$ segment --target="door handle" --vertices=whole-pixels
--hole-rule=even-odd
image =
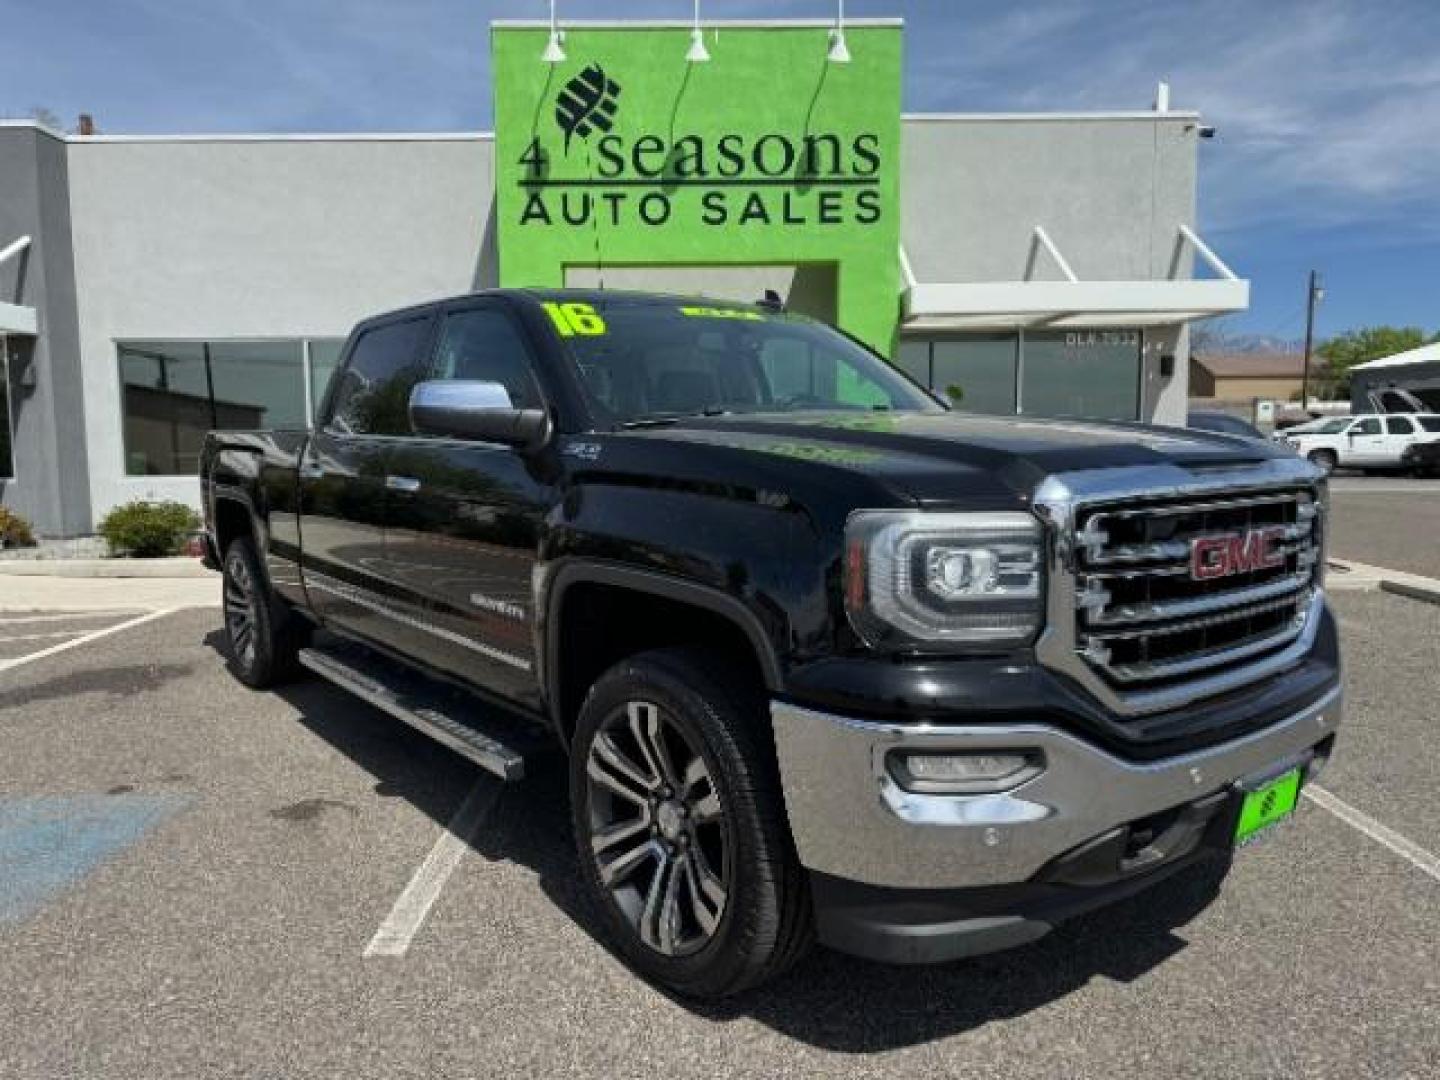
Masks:
[[[420,480],[413,477],[390,475],[385,479],[385,486],[390,490],[405,493],[415,493],[422,487]]]
[[[299,471],[300,479],[310,481],[320,480],[324,478],[326,474],[325,469],[321,465],[313,463],[305,463],[300,466]]]

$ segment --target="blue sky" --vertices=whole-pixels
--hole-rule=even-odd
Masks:
[[[1317,323],[1323,335],[1356,325],[1390,322],[1440,329],[1440,3],[1435,0],[1191,0],[1181,4],[1144,0],[918,0],[849,0],[850,15],[902,15],[907,21],[906,108],[918,111],[1024,111],[1147,107],[1159,78],[1171,81],[1173,107],[1200,109],[1220,134],[1201,146],[1200,231],[1253,286],[1252,310],[1226,329],[1295,338],[1303,332],[1304,274],[1313,267],[1324,273],[1328,292]],[[67,120],[90,110],[108,132],[449,130],[491,127],[486,24],[493,18],[545,17],[544,0],[31,0],[0,0],[4,44],[0,75],[0,115],[18,115],[42,105]],[[562,17],[686,18],[690,5],[683,0],[559,0]],[[703,13],[716,18],[832,16],[834,2],[704,0]]]

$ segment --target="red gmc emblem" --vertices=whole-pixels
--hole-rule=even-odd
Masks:
[[[1255,570],[1273,568],[1283,564],[1287,556],[1278,546],[1286,531],[1285,526],[1271,526],[1239,532],[1209,535],[1192,539],[1190,549],[1190,576],[1196,580],[1210,580]]]

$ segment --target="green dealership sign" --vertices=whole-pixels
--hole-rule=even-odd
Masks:
[[[501,284],[562,286],[567,267],[788,265],[834,273],[834,310],[840,326],[889,354],[898,314],[899,187],[901,34],[899,23],[847,28],[851,63],[827,61],[828,32],[823,26],[725,26],[705,31],[709,62],[687,63],[688,29],[639,25],[571,28],[565,37],[565,62],[542,62],[548,31],[539,27],[497,25],[492,32],[496,127],[496,182]]]

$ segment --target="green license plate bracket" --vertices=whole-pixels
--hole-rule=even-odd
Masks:
[[[1242,799],[1234,839],[1237,847],[1245,845],[1292,815],[1297,805],[1301,785],[1302,769],[1297,767],[1251,790],[1242,792]]]

